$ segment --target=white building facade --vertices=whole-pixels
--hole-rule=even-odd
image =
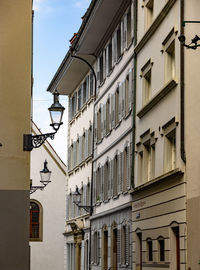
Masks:
[[[66,166],[62,161],[48,142],[46,142],[39,148],[33,149],[31,153],[31,174],[32,186],[43,186],[40,182],[40,171],[42,171],[44,167],[44,162],[47,161],[47,166],[51,173],[50,183],[42,190],[38,189],[30,195],[30,269],[33,270],[39,269],[48,270],[64,270],[64,240],[63,231],[65,226],[66,200]],[[40,132],[33,122],[32,130],[34,134],[40,134]]]

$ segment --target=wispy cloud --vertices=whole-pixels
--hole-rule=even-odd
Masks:
[[[83,9],[87,9],[91,1],[89,0],[79,0],[75,2],[75,6],[78,8]]]

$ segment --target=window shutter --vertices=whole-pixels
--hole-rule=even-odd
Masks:
[[[81,103],[80,101],[81,105],[80,107],[84,106],[83,105],[83,84],[81,84]]]
[[[73,145],[73,167],[77,166],[76,165],[76,142],[74,142]]]
[[[90,87],[89,85],[90,93],[90,97],[93,96],[94,92],[94,81],[93,74],[91,71],[90,76]]]
[[[123,54],[124,50],[124,21],[122,18],[121,23],[121,54]]]
[[[94,244],[95,241],[94,236],[94,232],[92,232],[91,237],[91,264],[94,264],[94,253],[95,249],[94,248],[95,245]]]
[[[112,113],[111,117],[112,125],[111,123],[112,129],[115,125],[115,94],[112,94],[111,97],[111,103]]]
[[[106,48],[106,76],[108,76],[109,72],[109,44]]]
[[[100,57],[98,57],[97,60],[97,87],[99,87],[100,83]]]
[[[125,180],[125,176],[126,174],[124,172],[124,163],[125,153],[125,149],[122,153],[122,160],[121,164],[122,174],[121,178],[122,176],[122,191],[125,192],[126,190]]]
[[[104,135],[104,107],[102,103],[101,105],[101,139],[103,139]]]
[[[114,66],[117,60],[117,32],[115,31],[112,38],[112,68]]]
[[[121,89],[122,91],[122,119],[125,115],[125,79],[122,83]]]
[[[119,153],[118,156],[118,193],[121,193],[122,191],[122,153]]]
[[[132,83],[133,78],[132,74],[133,72],[132,71],[134,70],[130,69],[129,72],[129,89],[128,94],[129,92],[128,97],[128,107],[130,112],[132,108],[132,99],[133,85],[133,81]]]
[[[79,136],[79,158],[78,156],[79,161],[78,161],[80,164],[83,160],[82,146],[82,136]]]
[[[110,199],[112,195],[111,191],[112,191],[111,183],[112,181],[112,176],[111,171],[112,173],[111,168],[111,162],[109,159],[108,164],[108,199]]]
[[[107,135],[106,134],[106,104],[104,104],[103,107],[103,136]]]
[[[130,151],[130,146],[128,146],[127,149],[127,189],[128,191],[131,187],[131,163],[130,156],[131,158]]]
[[[69,98],[69,122],[72,118],[72,98]]]
[[[120,81],[119,86],[119,106],[118,110],[119,116],[119,121],[121,121],[122,117],[122,84]]]
[[[127,13],[124,18],[124,30],[123,28],[124,32],[123,34],[124,38],[124,48],[127,48]]]
[[[74,114],[76,114],[77,110],[77,92],[75,92],[74,95]]]
[[[71,147],[72,146],[68,147],[68,159],[67,157],[68,163],[68,170],[72,169],[71,168]]]
[[[86,103],[89,97],[89,74],[86,79]]]
[[[118,267],[121,267],[121,229],[117,229],[117,261]]]
[[[113,187],[114,183],[114,160],[115,159],[111,160],[111,186],[110,184],[111,188],[111,198],[113,196],[114,192],[114,185]]]
[[[70,197],[67,193],[66,200],[66,220],[69,220],[69,197]]]
[[[97,265],[100,263],[101,253],[101,243],[100,239],[101,241],[100,237],[100,233],[98,230],[97,235],[97,263],[96,261]]]
[[[134,5],[132,1],[131,8],[131,37],[133,40],[134,36]]]
[[[83,239],[81,242],[81,270],[84,270],[84,251],[85,245],[83,244],[85,244]]]
[[[104,166],[101,166],[101,176],[100,191],[100,200],[103,201],[104,201]]]
[[[107,50],[105,49],[104,48],[103,55],[103,79],[107,78],[106,77],[106,73],[107,75],[106,70],[106,59],[107,55],[105,54],[107,54]]]
[[[125,244],[125,255],[126,265],[129,265],[130,263],[130,253],[131,255],[130,248],[130,226],[128,223],[126,226]]]
[[[93,205],[97,204],[96,203],[96,177],[97,171],[94,171],[93,174]]]
[[[97,140],[97,112],[95,112],[95,116],[94,119],[95,117],[94,122],[94,129],[95,127],[94,134],[94,141],[96,144]],[[91,135],[91,137],[92,137],[92,136]]]
[[[88,156],[89,150],[88,137],[89,130],[86,130],[85,133],[85,158],[89,157]]]

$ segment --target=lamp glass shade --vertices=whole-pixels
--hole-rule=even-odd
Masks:
[[[72,194],[73,196],[73,203],[78,204],[80,204],[81,200],[81,195],[79,191],[78,192],[78,188],[76,188],[76,191]]]
[[[51,107],[48,108],[50,114],[51,122],[51,126],[56,130],[58,130],[60,126],[62,123],[62,117],[65,109],[59,102],[59,94],[56,90],[53,95],[54,95],[54,102],[51,106]]]
[[[43,170],[40,171],[40,175],[41,179],[40,182],[44,184],[45,185],[47,185],[50,181],[51,183],[50,179],[51,175],[51,171],[49,171],[49,169],[47,167],[47,162],[45,159],[44,166]]]

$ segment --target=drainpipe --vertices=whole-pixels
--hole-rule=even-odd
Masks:
[[[184,66],[185,62],[184,46],[180,43],[180,107],[181,111],[180,120],[180,125],[181,149],[181,157],[184,163],[186,163],[185,144],[185,78],[184,74],[185,70]],[[182,23],[184,20],[184,0],[180,0],[180,35],[184,35],[184,27],[182,24]]]
[[[133,98],[132,103],[133,101],[132,123],[132,161],[131,180],[131,185],[133,189],[135,186],[134,176],[135,156],[135,129],[136,109],[136,78],[137,68],[136,70],[137,64],[137,55],[134,53],[133,61],[134,65],[133,84]],[[137,43],[137,13],[138,5],[136,0],[134,2],[134,47]]]

